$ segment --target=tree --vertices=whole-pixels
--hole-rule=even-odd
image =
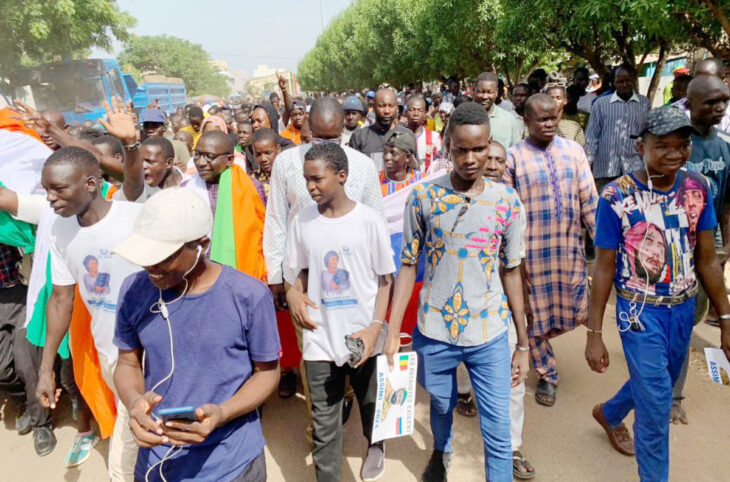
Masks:
[[[28,0],[21,2],[10,0],[0,0],[0,43],[3,47],[0,51],[0,73],[14,70],[23,63],[39,63],[51,61],[54,57],[73,58],[80,54],[86,53],[89,48],[95,46],[107,49],[111,48],[113,38],[125,41],[128,37],[128,29],[134,26],[136,21],[132,16],[119,10],[116,0]]]
[[[223,76],[219,75],[210,64],[210,56],[199,44],[195,44],[186,40],[166,35],[159,36],[133,36],[125,43],[123,51],[119,54],[119,62],[123,65],[128,65],[143,73],[151,72],[171,77],[179,77],[184,80],[189,95],[194,96],[205,94],[210,94],[224,97],[230,94],[230,87]]]
[[[715,56],[721,58],[725,61],[730,61],[730,4],[725,0],[655,0],[652,4],[655,9],[662,9],[680,24],[682,32],[692,44],[707,49]]]

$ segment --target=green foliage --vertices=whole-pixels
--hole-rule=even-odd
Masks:
[[[205,94],[210,94],[224,97],[229,95],[231,90],[224,77],[220,75],[211,67],[209,54],[198,44],[174,37],[165,35],[159,36],[133,36],[125,43],[124,48],[118,59],[123,66],[130,66],[138,72],[159,74],[171,77],[179,77],[184,80],[189,95],[194,96]]]
[[[114,38],[124,40],[128,38],[128,29],[134,26],[136,20],[128,14],[119,10],[116,0],[27,0],[22,2],[15,0],[0,0],[0,43],[3,47],[0,51],[0,72],[13,70],[22,64],[34,64],[52,61],[55,55],[67,58],[78,58],[80,53],[86,53],[91,46],[110,49]]]
[[[374,86],[384,81],[399,84],[448,76],[472,77],[485,70],[503,73],[510,84],[523,80],[537,67],[546,67],[574,57],[589,63],[598,74],[606,74],[610,63],[625,62],[637,67],[647,54],[659,52],[664,55],[677,48],[702,47],[730,61],[730,2],[725,0],[535,0],[356,0],[331,23],[299,65],[299,78],[304,88],[312,90],[339,90]]]

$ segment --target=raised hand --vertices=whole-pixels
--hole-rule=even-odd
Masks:
[[[287,90],[288,81],[285,76],[284,76],[278,72],[276,72],[276,75],[279,88],[283,91]]]
[[[15,107],[10,109],[18,115],[13,117],[13,119],[22,121],[27,125],[32,128],[40,135],[44,135],[50,126],[50,123],[37,111],[18,100],[14,100]]]
[[[113,97],[111,106],[108,101],[105,101],[105,107],[107,115],[107,120],[99,119],[99,122],[102,124],[109,134],[120,139],[125,145],[134,144],[137,140],[137,131],[133,116],[128,108],[119,97]]]

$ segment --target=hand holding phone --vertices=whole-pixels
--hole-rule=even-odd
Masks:
[[[157,412],[157,415],[161,418],[163,422],[167,422],[171,420],[180,420],[189,421],[193,422],[197,420],[195,413],[195,407],[191,406],[184,406],[182,407],[176,407],[172,408],[162,409]]]

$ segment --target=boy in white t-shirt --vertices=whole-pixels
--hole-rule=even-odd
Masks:
[[[100,188],[102,180],[98,161],[90,152],[78,147],[65,147],[52,154],[45,162],[41,180],[51,207],[59,217],[54,222],[50,231],[51,275],[53,286],[47,309],[47,333],[36,392],[44,407],[55,408],[58,396],[55,389],[54,364],[59,345],[70,326],[76,286],[91,317],[91,335],[98,354],[101,373],[110,389],[116,393],[113,381],[113,372],[119,352],[113,342],[117,300],[122,283],[127,276],[142,269],[110,251],[130,234],[141,205],[122,201],[109,202],[101,195]],[[128,413],[121,403],[117,405],[118,412],[109,452],[109,469],[112,480],[127,480],[132,477],[137,450],[128,425]]]
[[[289,230],[288,257],[290,267],[300,273],[287,294],[292,320],[303,328],[303,356],[311,394],[314,429],[314,462],[318,482],[340,480],[343,442],[342,409],[346,376],[349,376],[359,404],[364,435],[370,443],[377,387],[375,355],[381,352],[384,339],[384,320],[387,312],[393,273],[395,269],[386,221],[376,211],[347,197],[344,188],[348,171],[347,155],[339,145],[328,143],[314,146],[306,153],[303,171],[309,193],[317,204],[304,209],[295,217]],[[361,472],[363,481],[377,480],[384,472],[384,444],[380,442],[370,445]],[[344,341],[347,335],[362,342],[362,357],[358,360],[351,360],[352,353]]]

